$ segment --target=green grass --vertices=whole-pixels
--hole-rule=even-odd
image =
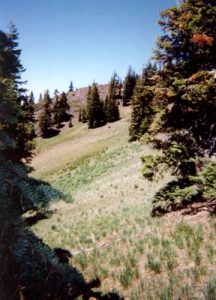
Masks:
[[[129,299],[215,299],[215,272],[214,267],[216,263],[216,217],[205,218],[197,216],[190,218],[181,216],[176,213],[160,218],[152,218],[150,214],[152,207],[151,199],[155,192],[170,180],[170,176],[166,175],[157,182],[149,182],[143,179],[141,173],[142,166],[140,159],[143,153],[151,153],[151,149],[137,143],[128,144],[127,123],[124,119],[115,124],[89,132],[85,125],[80,125],[76,128],[67,129],[58,136],[48,140],[40,140],[38,148],[39,153],[33,162],[35,169],[34,176],[47,180],[58,189],[73,196],[73,203],[66,203],[62,201],[52,203],[50,207],[56,211],[49,219],[38,222],[32,229],[52,247],[62,247],[74,251],[82,251],[71,259],[71,263],[83,272],[84,276],[89,280],[98,277],[102,280],[102,290],[105,292],[113,289],[119,291],[121,295]],[[94,248],[94,250],[85,252],[86,248]],[[56,159],[61,154],[61,160]]]
[[[86,125],[80,124],[71,128],[67,128],[62,132],[58,135],[54,137],[45,139],[39,138],[38,137],[37,143],[36,152],[47,151],[47,149],[54,147],[62,143],[70,142],[74,140],[78,137],[80,138],[84,135],[85,135],[87,130]]]

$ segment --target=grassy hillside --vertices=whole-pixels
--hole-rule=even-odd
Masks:
[[[184,215],[179,212],[170,214],[160,218],[152,218],[150,215],[152,195],[169,180],[171,175],[167,174],[157,182],[150,182],[142,178],[140,157],[145,153],[152,153],[151,147],[137,143],[128,143],[128,121],[130,108],[121,108],[122,120],[90,131],[86,125],[77,125],[70,129],[64,129],[60,135],[46,140],[38,140],[37,153],[32,163],[35,170],[31,175],[48,181],[54,186],[60,190],[71,195],[70,204],[61,200],[50,205],[54,212],[50,219],[41,221],[34,226],[33,230],[51,246],[67,248],[74,253],[71,263],[81,270],[88,279],[99,277],[102,281],[102,289],[105,291],[114,289],[119,291],[123,296],[129,299],[216,299],[216,282],[215,278],[216,248],[215,238],[216,232],[216,219],[205,211],[195,215]]]

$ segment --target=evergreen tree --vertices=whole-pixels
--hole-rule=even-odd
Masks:
[[[158,47],[155,53],[155,59],[160,62],[161,67],[160,76],[161,77],[160,86],[155,88],[154,93],[154,100],[161,109],[160,118],[160,125],[154,133],[154,142],[156,147],[163,150],[163,155],[156,160],[151,162],[153,172],[158,172],[158,167],[160,163],[167,163],[178,179],[159,192],[154,201],[154,213],[176,207],[197,199],[201,199],[205,197],[203,193],[204,187],[200,185],[198,188],[196,181],[201,170],[205,168],[205,160],[202,158],[215,152],[216,130],[215,124],[216,114],[215,104],[216,94],[215,74],[216,62],[215,56],[216,46],[216,20],[215,1],[195,0],[183,1],[178,7],[171,8],[161,13],[162,18],[160,22],[164,35],[158,39]],[[166,134],[166,139],[160,139],[159,133]],[[165,195],[164,202],[160,200]],[[146,164],[146,157],[142,159]],[[149,174],[144,172],[144,175]]]
[[[216,51],[216,43],[215,34],[216,36],[215,23],[216,14],[215,9],[215,1],[213,0],[205,1],[207,0],[188,0],[183,2],[180,6],[168,9],[161,13],[161,19],[159,23],[162,28],[162,30],[165,34],[158,39],[157,45],[157,49],[155,52],[155,59],[159,61],[162,65],[167,77],[175,75],[179,77],[188,77],[201,70],[208,70],[216,67],[216,58],[214,54]]]
[[[78,121],[81,122],[82,122],[82,108],[80,106],[79,110]]]
[[[154,90],[156,83],[153,77],[156,73],[156,67],[149,63],[144,69],[142,75],[137,81],[132,99],[132,106],[131,123],[129,128],[130,142],[138,139],[146,132],[149,127],[151,123],[151,119],[154,112],[153,104]]]
[[[39,96],[38,102],[41,103],[42,103],[43,97],[42,98],[42,93],[40,93]]]
[[[26,97],[26,101],[25,101],[23,106],[24,108],[24,110],[27,114],[28,120],[32,123],[36,122],[35,121],[35,100],[33,92],[31,91],[29,95],[29,96]]]
[[[188,0],[182,3],[179,7],[169,9],[162,13],[162,20],[160,23],[166,34],[160,38],[158,42],[158,46],[157,57],[164,66],[163,71],[164,77],[169,76],[169,86],[165,81],[166,95],[166,102],[167,108],[163,117],[163,129],[172,128],[172,133],[170,137],[171,144],[175,143],[182,147],[188,143],[191,143],[190,150],[195,153],[188,156],[192,157],[197,153],[202,153],[210,147],[211,141],[208,137],[214,138],[215,134],[214,124],[215,116],[215,105],[214,107],[215,88],[213,75],[208,72],[216,67],[215,55],[216,33],[214,29],[216,25],[216,20],[215,3],[208,1],[208,6],[205,0],[194,1]],[[182,158],[179,167],[181,170],[181,164],[188,165]],[[198,39],[198,32],[201,40]]]
[[[68,113],[67,113],[69,109],[69,105],[67,101],[67,97],[65,93],[63,92],[60,97],[57,94],[55,101],[54,108],[53,106],[54,120],[54,124],[56,124],[58,126],[63,122],[68,120]]]
[[[134,71],[133,71],[131,67],[129,67],[128,72],[125,78],[123,85],[123,93],[122,97],[123,105],[124,106],[128,105],[128,102],[130,102],[132,98],[134,90],[136,83],[136,75]]]
[[[23,97],[22,107],[22,111],[23,119],[21,123],[20,121],[17,127],[21,129],[17,134],[17,139],[16,151],[20,150],[21,155],[27,158],[31,158],[31,154],[33,149],[35,148],[35,144],[34,139],[36,136],[34,126],[35,128],[35,109],[34,96],[32,91],[29,96]],[[19,121],[21,120],[20,118]]]
[[[58,89],[55,89],[54,91],[54,95],[55,97],[59,95],[59,93]]]
[[[8,129],[11,135],[17,144],[16,152],[15,153],[11,147],[8,153],[12,161],[19,161],[23,157],[26,159],[30,159],[31,154],[31,150],[34,148],[34,144],[33,140],[34,136],[34,131],[33,118],[29,116],[29,112],[33,107],[30,108],[30,105],[25,95],[26,90],[22,86],[21,75],[24,69],[20,61],[20,57],[21,51],[18,47],[18,33],[15,26],[12,23],[9,28],[9,33],[5,34],[4,32],[0,31],[1,42],[0,49],[0,77],[4,79],[11,80],[13,89],[16,96],[15,102],[20,109],[19,121],[16,127],[12,126]],[[29,108],[26,112],[27,104]]]
[[[87,121],[87,115],[86,108],[83,106],[82,105],[79,109],[79,113],[78,120],[79,122],[86,123]]]
[[[99,92],[98,94],[98,89],[96,83],[93,83],[92,87],[89,87],[88,93],[87,96],[87,111],[88,127],[91,128],[95,128],[103,125],[106,123],[106,119],[102,101],[100,99]]]
[[[92,88],[90,85],[88,88],[87,96],[86,94],[87,101],[86,105],[87,115],[87,120],[89,120],[91,115],[92,115],[93,108],[92,101]]]
[[[118,120],[119,120],[120,116],[118,104],[118,100],[121,96],[121,86],[122,88],[121,82],[119,78],[115,72],[111,78],[109,85],[109,90],[108,95],[105,100],[104,106],[106,117],[107,122],[114,122]]]
[[[69,92],[73,92],[74,91],[73,82],[71,80],[69,87]]]
[[[122,84],[120,79],[118,75],[116,74],[118,73],[114,73],[112,77],[111,78],[109,85],[109,98],[115,99],[119,99],[121,98],[121,94]]]
[[[51,117],[51,99],[49,95],[49,91],[47,90],[44,95],[44,98],[42,104],[41,112],[39,118],[39,126],[41,134],[43,137],[47,137],[50,129],[51,129],[52,122]]]
[[[72,120],[70,119],[68,127],[71,128],[73,127]]]
[[[20,57],[21,51],[18,47],[18,38],[19,38],[17,30],[14,24],[11,23],[9,26],[9,33],[5,34],[4,32],[0,31],[1,45],[0,55],[1,57],[0,62],[1,66],[1,70],[2,77],[7,78],[12,80],[14,84],[14,88],[18,89],[18,85],[19,87],[19,91],[23,91],[22,90],[20,86],[21,75],[24,70],[24,69],[20,61]]]
[[[112,97],[107,96],[105,99],[104,107],[105,111],[106,117],[107,122],[114,122],[119,120],[120,119],[119,108],[116,99],[110,98]]]

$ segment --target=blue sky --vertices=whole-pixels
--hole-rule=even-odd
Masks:
[[[67,91],[71,79],[77,88],[91,84],[94,80],[99,83],[107,83],[115,70],[121,78],[125,77],[129,64],[139,73],[152,54],[152,50],[155,46],[156,37],[161,33],[157,23],[160,11],[176,4],[176,0],[77,0],[0,0],[0,29],[6,31],[10,20],[17,26],[19,34],[19,43],[22,50],[21,60],[26,70],[22,78],[28,80],[27,88],[35,93],[36,97],[46,89],[50,89],[51,95],[56,87],[60,92]]]

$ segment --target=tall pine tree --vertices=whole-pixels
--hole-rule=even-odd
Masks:
[[[50,129],[51,129],[52,122],[51,115],[51,99],[49,95],[49,91],[47,90],[44,94],[44,99],[43,99],[41,111],[39,117],[39,126],[40,132],[43,138],[44,137],[48,137]]]
[[[54,118],[53,116],[54,125],[55,124],[58,126],[63,122],[68,120],[69,118],[68,112],[69,108],[69,104],[68,103],[66,94],[63,92],[60,96],[56,96],[55,103],[53,109]]]
[[[109,85],[109,89],[108,96],[106,97],[104,105],[107,122],[114,122],[118,120],[119,120],[120,116],[118,104],[118,100],[121,96],[121,86],[122,88],[121,82],[117,74],[115,72],[111,78]]]
[[[123,88],[122,102],[123,106],[129,105],[127,104],[131,101],[133,94],[136,83],[136,75],[134,71],[132,70],[131,65],[128,70],[127,74],[124,80],[123,87]]]
[[[16,27],[11,23],[9,27],[9,31],[7,34],[1,31],[0,32],[1,43],[0,48],[0,77],[4,79],[11,80],[13,89],[16,96],[15,100],[16,104],[19,108],[20,114],[19,114],[17,126],[12,126],[8,129],[11,135],[16,142],[17,146],[15,154],[12,148],[9,149],[8,152],[12,161],[20,161],[21,158],[30,159],[31,151],[34,147],[34,131],[33,118],[29,116],[29,111],[25,111],[28,100],[26,96],[26,91],[23,87],[23,83],[21,79],[21,76],[24,69],[21,63],[20,58],[21,51],[18,47],[18,33]],[[32,105],[31,109],[34,107]]]
[[[88,91],[87,98],[87,111],[88,127],[91,128],[95,128],[106,124],[106,118],[102,101],[101,102],[98,90],[97,85],[96,83],[93,83],[91,88],[90,86]]]
[[[156,67],[149,63],[144,69],[142,74],[137,80],[137,81],[132,98],[132,106],[131,123],[129,129],[130,141],[138,140],[148,129],[151,123],[152,115],[154,111],[153,106],[153,101],[155,84],[156,84],[153,76],[156,74]]]
[[[161,67],[160,76],[163,80],[160,81],[160,86],[155,89],[154,94],[154,101],[157,101],[158,107],[161,107],[160,126],[154,134],[154,140],[156,147],[163,150],[163,156],[152,162],[152,170],[157,172],[160,162],[167,164],[178,179],[179,180],[170,184],[156,195],[154,202],[154,213],[181,206],[192,201],[202,199],[206,197],[204,193],[205,187],[203,184],[197,185],[199,173],[205,168],[206,160],[207,155],[211,156],[216,150],[216,129],[215,125],[216,115],[215,103],[216,97],[216,89],[215,76],[216,60],[215,56],[216,48],[216,18],[215,1],[196,0],[185,0],[177,7],[171,8],[161,13],[161,19],[159,23],[164,33],[158,40],[154,58],[159,62]],[[161,133],[167,137],[161,140]],[[147,158],[143,157],[143,161],[146,162]]]
[[[71,80],[69,87],[69,90],[67,91],[72,92],[74,91],[73,82]]]

